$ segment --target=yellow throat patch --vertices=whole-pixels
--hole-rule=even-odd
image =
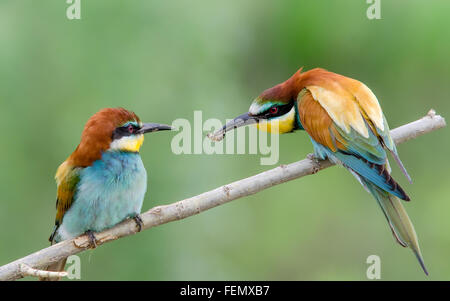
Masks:
[[[142,146],[144,139],[144,134],[139,134],[141,135],[126,136],[112,142],[109,149],[116,150],[134,152],[139,152],[141,146]]]

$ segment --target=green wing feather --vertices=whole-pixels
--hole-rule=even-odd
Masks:
[[[59,167],[56,175],[57,187],[57,192],[56,209],[57,211],[55,221],[55,226],[51,235],[49,239],[51,243],[58,228],[61,224],[64,216],[67,211],[71,206],[74,200],[74,196],[76,192],[76,188],[79,181],[80,180],[79,173],[81,169],[80,167],[74,167],[70,165],[66,161]]]

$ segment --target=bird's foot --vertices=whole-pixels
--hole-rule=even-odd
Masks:
[[[319,163],[320,159],[315,153],[309,153],[306,157],[310,160],[314,161],[315,163]]]
[[[93,231],[91,230],[89,230],[84,233],[88,236],[89,242],[89,248],[96,249],[98,245],[97,244],[97,240],[95,236]]]
[[[314,166],[312,170],[313,175],[314,174],[318,172],[320,168],[320,159],[315,153],[311,153],[307,155],[307,158],[313,162]]]
[[[142,219],[140,215],[138,214],[136,214],[133,218],[138,228],[138,232],[141,232],[143,228],[144,224]]]

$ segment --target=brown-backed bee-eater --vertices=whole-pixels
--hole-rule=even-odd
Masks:
[[[142,123],[136,114],[121,108],[107,108],[101,110],[92,116],[85,125],[81,138],[81,142],[75,150],[59,167],[56,174],[57,192],[55,227],[49,239],[52,244],[73,238],[86,233],[95,248],[95,237],[92,232],[98,232],[111,227],[128,218],[134,218],[140,231],[142,225],[142,221],[139,216],[147,187],[147,174],[140,156],[139,151],[144,139],[144,133],[173,129],[168,125],[153,123]],[[63,270],[66,259],[48,267],[48,270],[59,271]]]
[[[415,230],[400,200],[409,201],[409,197],[396,181],[391,176],[391,170],[386,153],[391,154],[409,181],[411,180],[398,155],[395,143],[391,138],[388,124],[377,99],[373,92],[364,84],[359,81],[323,69],[317,68],[302,73],[302,68],[286,81],[266,90],[253,101],[248,112],[236,118],[210,137],[214,140],[222,139],[226,132],[238,127],[256,123],[257,128],[270,132],[285,133],[303,129],[310,137],[313,145],[315,158],[323,160],[328,159],[347,168],[367,191],[373,195],[383,212],[395,238],[400,245],[411,248],[424,271],[428,275],[419,246]]]

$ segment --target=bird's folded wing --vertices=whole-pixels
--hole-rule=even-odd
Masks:
[[[59,226],[63,219],[64,215],[71,206],[74,200],[74,196],[76,191],[76,187],[79,181],[79,172],[81,168],[72,166],[66,161],[61,164],[57,171],[55,178],[57,182],[57,197],[56,206],[57,212],[55,222],[56,226]]]
[[[374,121],[352,93],[338,85],[332,91],[324,87],[316,86],[307,87],[300,92],[297,99],[297,103],[300,121],[303,127],[314,141],[329,149],[341,162],[382,189],[395,195],[402,199],[409,199],[405,192],[390,176],[384,146],[388,147],[392,140],[389,135],[389,129],[381,112],[381,120]],[[371,103],[366,100],[365,105],[379,106],[378,103]],[[375,111],[372,107],[371,115],[376,117]],[[378,128],[383,123],[383,129]],[[329,87],[331,85],[323,85]]]

